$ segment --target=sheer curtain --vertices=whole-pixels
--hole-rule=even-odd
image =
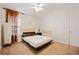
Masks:
[[[19,14],[17,18],[18,18],[17,23],[17,34],[18,42],[21,41],[22,29],[22,16],[23,18],[22,14]]]
[[[12,38],[9,40],[12,44],[13,43],[17,42],[17,22],[18,12],[8,9],[6,9],[6,23],[8,24],[8,28],[9,32],[8,30],[9,36]]]

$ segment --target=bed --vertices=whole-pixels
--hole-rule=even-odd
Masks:
[[[24,41],[34,48],[38,49],[40,47],[44,46],[44,45],[49,43],[53,40],[49,37],[47,36],[38,35],[34,35],[36,36],[23,37],[23,41]]]

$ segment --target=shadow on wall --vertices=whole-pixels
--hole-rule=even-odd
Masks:
[[[52,31],[46,30],[42,30],[40,31],[44,34],[43,35],[47,36],[52,37]]]
[[[21,31],[26,32],[35,32],[36,29],[32,27],[26,27],[21,29],[23,30]]]

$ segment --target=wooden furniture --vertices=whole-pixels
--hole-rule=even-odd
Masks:
[[[35,33],[38,35],[42,35],[42,33],[40,31],[39,33]]]
[[[23,32],[22,37],[31,36],[38,35],[42,35],[41,31],[40,33],[30,32]]]
[[[22,37],[30,36],[37,35],[35,32],[23,32]]]

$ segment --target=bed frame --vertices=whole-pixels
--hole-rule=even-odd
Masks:
[[[22,39],[22,41],[30,46],[34,49],[38,51],[43,48],[50,44],[52,44],[50,43],[54,40],[52,40],[36,48],[32,46],[27,42]]]
[[[32,46],[27,42],[22,39],[22,41],[30,46],[36,50],[39,50],[46,46],[50,44],[53,40],[50,41],[44,44],[43,45],[36,48]],[[42,33],[40,34],[41,33],[29,32],[23,32],[22,37],[32,36],[37,35],[42,35]]]

